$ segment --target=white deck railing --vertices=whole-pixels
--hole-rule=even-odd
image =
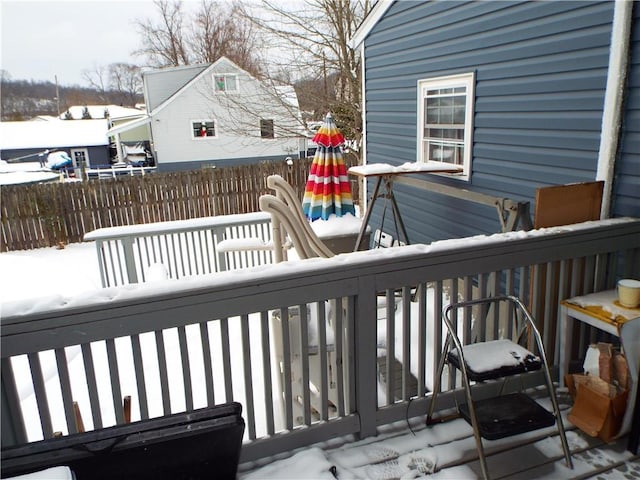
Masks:
[[[271,249],[256,249],[252,251],[240,248],[233,252],[220,248],[220,244],[231,240],[240,241],[244,244],[250,239],[254,239],[254,245],[268,246],[271,241],[271,229],[270,216],[264,212],[208,217],[186,220],[127,226],[101,228],[85,234],[84,241],[95,241],[102,285],[108,287],[143,282],[155,275],[156,266],[164,270],[169,278],[180,278],[273,263]]]
[[[233,400],[242,403],[247,427],[241,461],[248,461],[347,434],[374,436],[379,426],[426,413],[430,387],[442,345],[440,314],[449,298],[471,299],[496,294],[517,294],[530,306],[538,322],[550,359],[555,357],[557,308],[559,299],[615,286],[616,279],[640,271],[640,219],[620,219],[528,232],[521,232],[340,255],[330,259],[315,259],[108,289],[67,299],[64,305],[41,302],[21,311],[22,304],[4,304],[1,338],[2,372],[2,446],[78,431],[73,406],[78,404],[88,430],[124,422],[123,396],[132,396],[132,420],[145,419]],[[501,329],[496,315],[472,319],[467,313],[457,320],[467,336],[475,333],[489,340]],[[452,404],[450,394],[444,393],[439,408]],[[579,349],[591,339],[587,329]]]

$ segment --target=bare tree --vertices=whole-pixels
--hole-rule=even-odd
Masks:
[[[114,63],[109,65],[109,71],[110,87],[112,91],[116,91],[122,95],[122,103],[128,105],[134,106],[142,93],[142,75],[140,67],[132,64],[124,63]]]
[[[93,88],[99,93],[99,97],[102,102],[107,101],[107,92],[109,88],[108,81],[108,77],[109,67],[105,66],[94,66],[93,70],[82,70],[82,78]]]
[[[188,65],[190,61],[187,51],[186,40],[183,31],[183,26],[185,19],[181,1],[155,0],[154,4],[159,11],[161,19],[159,24],[154,23],[151,19],[145,19],[137,22],[138,31],[141,35],[142,47],[133,53],[147,57],[148,64],[155,67]]]
[[[319,119],[330,110],[338,125],[347,137],[360,144],[362,132],[361,113],[361,66],[359,53],[349,47],[348,41],[372,6],[371,0],[303,0],[294,4],[281,2],[277,0],[264,0],[258,4],[246,4],[243,9],[243,16],[252,21],[265,37],[273,52],[270,75],[279,78],[297,79],[298,91],[302,108],[312,105],[314,118]]]
[[[84,70],[82,76],[89,85],[98,92],[100,101],[104,103],[116,101],[123,105],[134,105],[142,95],[142,77],[141,68],[133,64],[121,63],[113,63],[106,66],[95,66],[93,70]]]
[[[182,0],[155,0],[154,3],[160,16],[160,23],[154,23],[150,18],[136,22],[143,46],[133,53],[145,56],[149,65],[157,67],[187,65],[193,63],[213,63],[221,57],[226,56],[239,66],[253,75],[259,75],[261,70],[258,54],[259,44],[253,25],[238,13],[239,5],[221,1],[202,0],[197,11],[190,17],[183,9]]]
[[[245,70],[255,76],[259,75],[261,70],[256,52],[260,49],[251,23],[238,14],[239,8],[238,4],[233,4],[230,10],[225,10],[220,3],[207,0],[202,0],[198,11],[193,16],[193,26],[190,33],[188,43],[191,54],[195,61],[201,63],[213,63],[224,55]]]

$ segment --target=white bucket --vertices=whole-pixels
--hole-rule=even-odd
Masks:
[[[634,308],[640,305],[640,281],[631,279],[623,279],[618,281],[618,298],[621,305],[630,308]]]

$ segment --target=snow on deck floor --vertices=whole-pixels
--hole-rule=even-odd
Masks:
[[[353,441],[337,447],[315,446],[257,468],[248,464],[240,466],[239,480],[272,479],[325,479],[334,480],[367,479],[371,480],[402,479],[427,477],[431,479],[465,479],[482,477],[473,431],[462,418],[426,427],[422,420],[413,419],[411,429],[405,423],[394,426],[392,431],[359,441]],[[492,479],[560,479],[596,477],[609,480],[618,478],[640,479],[640,458],[626,450],[627,436],[609,445],[588,436],[573,427],[566,417],[569,406],[564,404],[563,417],[574,466],[572,471],[566,466],[560,440],[555,426],[504,439],[483,442],[489,471]],[[540,403],[549,408],[548,399],[540,399]]]

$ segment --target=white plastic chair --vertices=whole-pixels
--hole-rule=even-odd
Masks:
[[[279,174],[267,177],[267,186],[275,191],[276,195],[262,195],[259,200],[260,209],[271,214],[274,255],[276,263],[287,260],[287,250],[292,243],[299,258],[304,259],[319,257],[329,258],[335,255],[317,236],[311,227],[302,210],[301,204],[291,186]],[[295,399],[304,399],[303,388],[311,387],[303,385],[302,369],[302,347],[299,340],[301,315],[297,307],[290,307],[288,311],[289,319],[290,356],[292,363],[292,374],[291,381],[294,419],[303,419],[304,407]],[[314,341],[310,333],[308,346],[309,384],[316,388],[310,388],[310,405],[318,412],[322,411],[320,388],[322,384],[322,362],[319,354],[322,350],[318,344],[316,336]],[[328,341],[326,347],[328,382],[327,398],[330,405],[338,406],[338,394],[336,382],[331,380],[331,376],[339,374],[335,350],[335,344]],[[285,362],[283,346],[279,340],[281,329],[280,312],[276,311],[272,317],[272,326],[275,336],[276,356],[279,362]],[[334,339],[332,316],[335,302],[331,301],[326,309],[328,311],[327,338]],[[316,328],[312,323],[315,319],[308,307],[309,332]]]

